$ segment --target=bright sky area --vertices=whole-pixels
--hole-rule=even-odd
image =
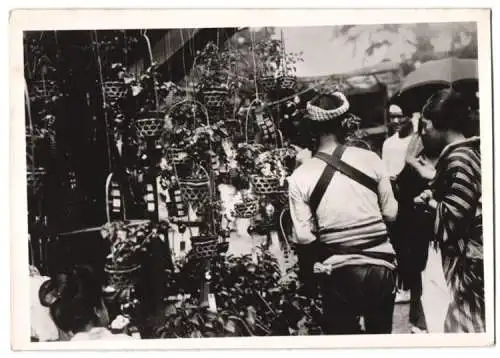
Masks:
[[[391,35],[389,40],[394,44],[375,51],[374,55],[369,58],[363,63],[364,51],[369,45],[368,30],[356,43],[356,52],[352,44],[346,44],[344,39],[334,38],[334,26],[323,26],[319,27],[298,27],[276,28],[276,34],[279,38],[282,29],[287,52],[298,52],[303,51],[303,62],[297,64],[297,76],[319,76],[346,72],[378,63],[385,58],[395,61],[399,61],[402,54],[410,54],[413,47],[406,42],[405,37],[411,39],[414,34],[410,31],[403,31],[398,35]],[[435,47],[436,51],[444,51],[449,48],[451,39],[451,32],[443,28],[432,42]]]

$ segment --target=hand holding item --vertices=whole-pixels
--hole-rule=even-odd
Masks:
[[[421,136],[417,133],[414,133],[409,143],[406,154],[406,162],[411,165],[415,164],[416,163],[424,148]]]
[[[436,172],[434,164],[429,160],[425,158],[421,157],[419,157],[416,164],[415,168],[424,179],[431,180],[435,178]]]
[[[437,205],[437,201],[433,198],[433,194],[431,190],[427,189],[427,190],[423,191],[420,195],[414,198],[414,203],[417,205],[425,206],[426,208],[435,209],[436,209]]]

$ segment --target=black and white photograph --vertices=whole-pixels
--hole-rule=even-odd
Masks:
[[[46,26],[41,14],[26,15],[16,31],[16,71],[12,97],[19,98],[11,118],[16,174],[16,218],[22,227],[12,229],[13,279],[22,286],[11,307],[25,316],[14,334],[20,347],[88,347],[96,341],[139,348],[142,341],[200,347],[207,338],[222,348],[226,338],[324,339],[320,346],[387,339],[385,345],[405,346],[396,337],[408,339],[410,345],[443,344],[469,345],[488,344],[493,338],[492,119],[490,53],[489,11],[481,10],[450,17],[407,11],[377,22],[367,9],[360,18],[337,16],[328,21],[284,25],[270,12],[259,21],[243,21],[258,16],[257,10],[239,10],[230,27],[216,15],[205,16],[206,27],[194,27],[189,10],[176,10],[176,22],[138,20],[117,27],[86,17],[87,24]],[[246,340],[245,347],[259,346]],[[303,346],[316,346],[313,339]]]

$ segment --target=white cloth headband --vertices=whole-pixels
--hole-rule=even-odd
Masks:
[[[336,97],[342,101],[342,103],[337,109],[326,110],[314,105],[309,102],[307,104],[307,110],[312,120],[317,121],[325,121],[337,118],[341,116],[346,113],[349,109],[350,105],[345,95],[341,92],[335,92],[331,94]]]

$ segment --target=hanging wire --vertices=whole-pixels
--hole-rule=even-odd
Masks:
[[[188,98],[188,81],[189,77],[187,73],[186,63],[185,56],[184,48],[183,47],[181,48],[182,54],[182,59],[184,74],[185,90],[186,94],[186,98]],[[179,29],[181,40],[182,46],[184,46],[184,42],[183,29]]]
[[[112,165],[111,160],[111,155],[110,138],[107,105],[104,86],[104,82],[102,70],[102,64],[101,57],[99,51],[99,45],[97,31],[93,30],[91,33],[91,39],[94,34],[95,45],[94,49],[97,60],[98,68],[98,72],[102,98],[103,104],[105,124],[106,138],[106,142],[108,157],[108,170],[111,172]]]
[[[280,31],[281,43],[281,49],[282,55],[281,64],[283,67],[283,75],[285,75],[287,74],[286,57],[285,45],[284,36],[284,32],[282,27]]]
[[[255,36],[251,30],[249,30],[250,33],[251,43],[252,57],[253,63],[254,81],[256,96],[257,101],[259,98],[259,94],[257,82],[257,67],[255,55],[255,40],[254,36]]]
[[[152,48],[150,40],[148,36],[147,35],[147,29],[142,30],[142,35],[146,42],[147,46],[150,64],[150,66],[153,66],[154,62]],[[159,111],[159,99],[157,86],[156,82],[156,78],[152,75],[153,84],[153,88],[155,99],[155,114],[157,115]]]
[[[28,86],[26,80],[25,81],[25,89],[24,87],[25,94],[25,98],[27,110],[28,118],[28,123],[30,132],[30,136],[34,136],[34,131],[31,113],[31,101],[29,93]],[[30,145],[31,152],[32,156],[32,170],[36,169],[35,156],[35,146],[34,141],[32,138]]]

